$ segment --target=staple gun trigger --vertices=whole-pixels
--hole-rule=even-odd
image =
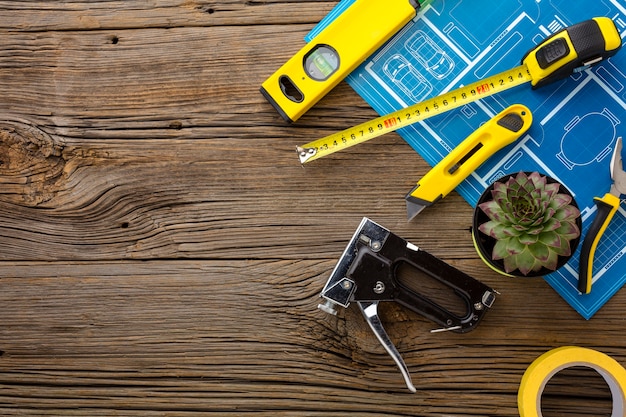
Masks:
[[[317,308],[335,316],[338,307],[347,308],[351,302],[356,302],[370,328],[401,371],[409,390],[416,392],[405,363],[386,332],[378,315],[378,304],[383,301],[394,301],[406,308],[435,322],[443,328],[432,332],[447,331],[465,333],[474,329],[495,301],[496,291],[391,232],[367,218],[363,218],[360,224],[331,274],[320,295],[324,300]],[[424,292],[424,288],[436,287],[434,292]]]

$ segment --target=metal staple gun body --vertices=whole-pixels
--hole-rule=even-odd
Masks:
[[[320,296],[326,301],[317,307],[330,314],[335,315],[337,305],[346,308],[352,302],[356,302],[372,331],[400,369],[409,390],[416,392],[406,365],[385,330],[378,314],[378,306],[381,301],[394,301],[443,327],[432,332],[445,331],[464,333],[474,329],[495,300],[496,291],[396,235],[367,218],[363,219],[331,274]],[[437,292],[424,293],[420,290],[436,284]]]
[[[601,198],[599,197],[594,198],[597,208],[597,212],[593,221],[584,239],[580,256],[578,290],[585,295],[591,291],[594,254],[601,237],[608,226],[621,203],[621,196],[626,194],[626,173],[623,169],[621,153],[622,147],[622,137],[617,139],[610,166],[611,177],[612,181],[610,191]]]

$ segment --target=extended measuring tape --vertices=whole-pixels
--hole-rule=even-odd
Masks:
[[[520,66],[441,95],[380,117],[340,132],[297,147],[298,155],[301,163],[309,162],[385,134],[500,92],[530,82],[533,89],[582,71],[613,55],[620,49],[622,44],[619,32],[614,22],[608,17],[597,17],[560,30],[526,53]]]

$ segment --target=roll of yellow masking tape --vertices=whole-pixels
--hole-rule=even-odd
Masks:
[[[521,417],[542,417],[541,406],[541,397],[546,384],[555,374],[564,369],[577,366],[582,366],[591,368],[598,372],[606,381],[610,389],[613,401],[613,409],[611,417],[624,417],[626,408],[626,369],[612,358],[605,354],[591,349],[571,346],[565,346],[548,351],[537,358],[528,368],[522,378],[518,394],[518,409]]]

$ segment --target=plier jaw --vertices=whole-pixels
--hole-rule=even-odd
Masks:
[[[626,173],[623,169],[622,156],[621,157],[622,145],[622,139],[623,138],[619,137],[616,142],[615,148],[613,154],[610,166],[612,183],[611,186],[610,193],[618,198],[622,195],[626,194]]]
[[[590,293],[592,284],[593,272],[593,263],[595,251],[602,236],[621,203],[621,196],[626,194],[626,173],[623,169],[622,156],[621,157],[622,145],[622,139],[620,136],[616,142],[610,165],[612,183],[609,192],[602,197],[595,197],[594,199],[597,209],[596,215],[583,241],[579,265],[579,272],[578,289],[580,293],[585,294]]]

